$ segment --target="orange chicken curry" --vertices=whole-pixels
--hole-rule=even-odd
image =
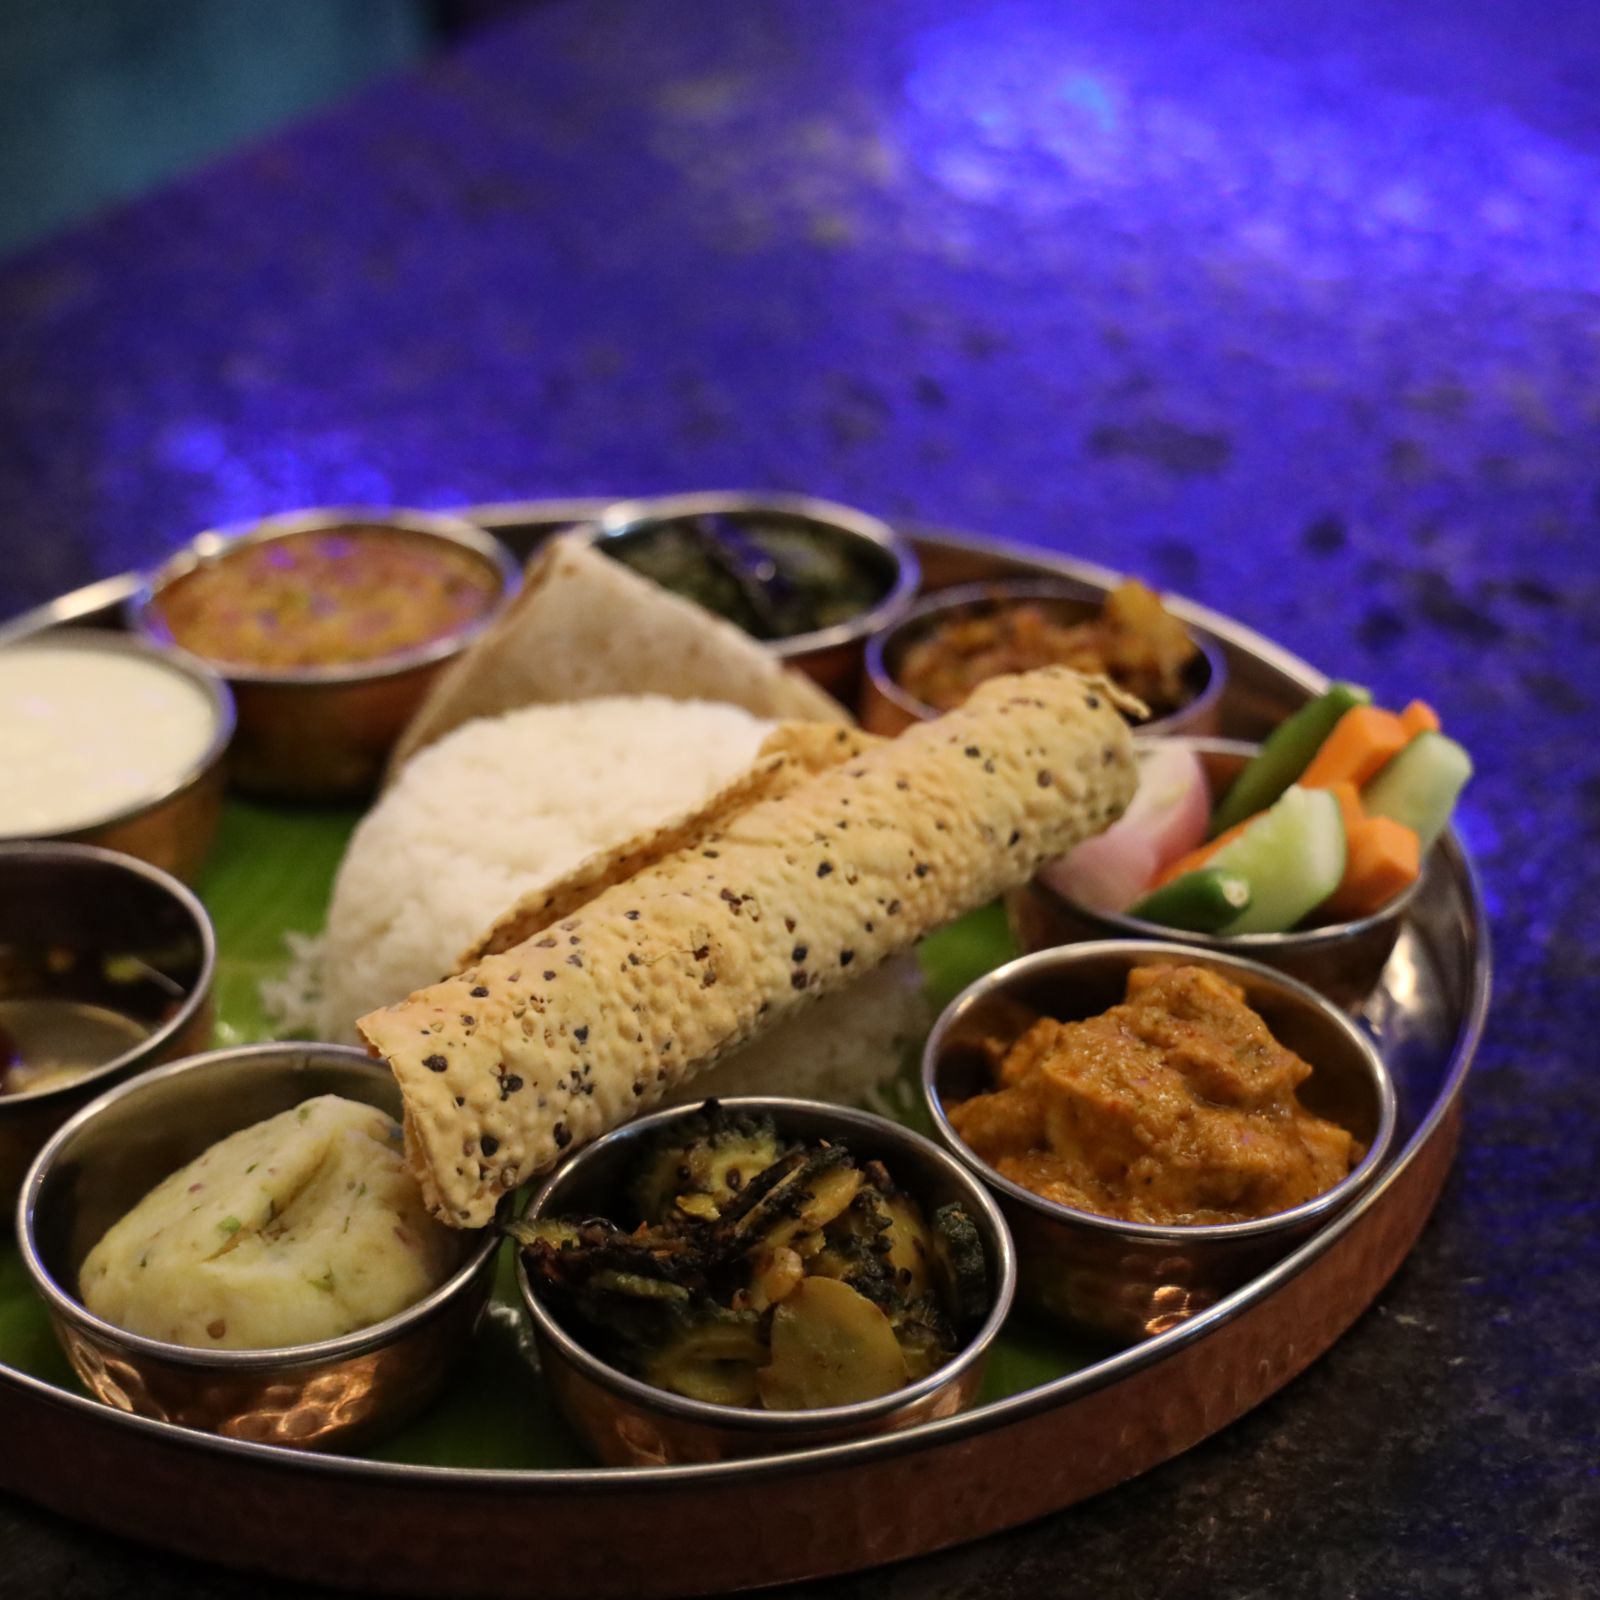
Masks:
[[[1066,1023],[1043,1017],[1008,1048],[992,1045],[998,1088],[951,1107],[950,1121],[967,1145],[1005,1177],[1051,1201],[1109,1217],[1156,1224],[1217,1224],[1256,1218],[1291,1209],[1343,1180],[1363,1153],[1350,1132],[1305,1110],[1295,1092],[1313,1068],[1278,1042],[1235,984],[1199,966],[1148,966],[1129,973],[1125,1002],[1094,1018]]]

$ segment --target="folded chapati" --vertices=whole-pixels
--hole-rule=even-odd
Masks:
[[[734,704],[765,718],[849,723],[849,714],[819,687],[734,626],[601,554],[584,536],[568,534],[551,539],[530,561],[520,593],[474,645],[440,674],[395,747],[389,770],[395,773],[413,754],[467,721],[531,705],[645,694]]]

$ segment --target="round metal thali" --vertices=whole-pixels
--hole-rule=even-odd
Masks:
[[[319,1456],[213,1437],[109,1410],[70,1386],[0,1363],[0,1486],[86,1522],[181,1553],[300,1580],[389,1593],[661,1596],[732,1591],[859,1569],[970,1540],[1075,1503],[1179,1454],[1265,1399],[1328,1349],[1374,1299],[1411,1249],[1438,1197],[1456,1150],[1462,1090],[1488,1007],[1491,953],[1472,862],[1450,834],[1432,859],[1382,983],[1361,1017],[1381,1045],[1399,1094],[1401,1123],[1393,1160],[1359,1201],[1266,1273],[1201,1315],[1120,1352],[1089,1352],[1078,1369],[895,1435],[753,1460],[677,1467],[512,1469]],[[1207,608],[1169,597],[1170,610],[1219,641],[1230,669],[1222,732],[1255,738],[1325,682],[1309,665]],[[1103,596],[1119,575],[1093,565],[941,529],[908,527],[929,588],[1042,572]],[[468,513],[523,557],[552,530],[595,514],[604,501],[504,504]],[[79,622],[97,614],[69,595],[54,605]]]

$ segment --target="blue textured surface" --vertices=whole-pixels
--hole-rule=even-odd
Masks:
[[[895,1593],[1551,1594],[1593,1593],[1600,1508],[1595,1042],[1600,954],[1600,552],[1600,31],[1593,8],[1354,3],[1325,18],[1280,0],[1206,8],[1107,0],[1064,6],[746,0],[694,6],[596,0],[553,5],[446,62],[0,270],[0,612],[152,556],[204,524],[300,504],[353,499],[421,503],[743,485],[809,489],[882,512],[966,525],[1134,569],[1228,611],[1390,701],[1425,692],[1479,759],[1463,827],[1485,871],[1501,961],[1496,1013],[1474,1082],[1463,1158],[1435,1223],[1378,1308],[1309,1375],[1216,1441],[1098,1504],[895,1576]],[[14,1509],[39,1575],[101,1587],[126,1574],[172,1594],[209,1580]]]

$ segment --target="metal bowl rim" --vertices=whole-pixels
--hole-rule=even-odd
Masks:
[[[799,1113],[841,1126],[840,1141],[847,1141],[850,1131],[867,1132],[889,1144],[918,1147],[958,1182],[963,1195],[988,1225],[993,1244],[995,1282],[990,1306],[982,1325],[955,1354],[924,1377],[886,1395],[845,1405],[798,1411],[776,1411],[693,1400],[632,1377],[594,1355],[563,1327],[536,1294],[527,1274],[521,1250],[516,1251],[516,1276],[521,1297],[540,1337],[593,1382],[641,1407],[684,1421],[787,1439],[881,1420],[936,1393],[985,1360],[1011,1308],[1016,1286],[1016,1257],[1008,1226],[995,1200],[969,1170],[940,1145],[913,1130],[872,1113],[797,1097],[777,1096],[716,1097],[718,1104],[732,1111],[772,1114],[782,1132],[782,1118]],[[694,1115],[704,1101],[664,1109],[610,1131],[572,1156],[542,1181],[523,1217],[539,1217],[555,1191],[580,1172],[587,1159]]]
[[[1339,1210],[1371,1182],[1389,1155],[1398,1122],[1397,1094],[1381,1053],[1349,1017],[1308,985],[1279,971],[1242,957],[1207,953],[1202,958],[1288,992],[1288,996],[1315,1011],[1342,1033],[1365,1065],[1377,1103],[1378,1118],[1373,1138],[1358,1164],[1338,1183],[1296,1206],[1258,1218],[1223,1224],[1158,1224],[1113,1218],[1050,1200],[1001,1175],[962,1140],[949,1121],[936,1082],[944,1038],[965,1011],[980,1000],[1058,965],[1066,969],[1082,959],[1107,956],[1158,956],[1192,960],[1195,952],[1181,944],[1150,940],[1100,940],[1053,947],[1013,959],[969,984],[947,1005],[929,1033],[922,1053],[921,1080],[924,1101],[947,1148],[990,1186],[1053,1223],[1087,1229],[1100,1234],[1177,1247],[1253,1239],[1294,1232]]]
[[[639,532],[649,524],[708,514],[732,515],[765,512],[823,524],[877,547],[894,561],[897,575],[886,594],[873,606],[838,624],[779,640],[757,641],[781,659],[810,654],[865,640],[899,620],[914,597],[921,583],[920,564],[909,543],[887,522],[855,508],[814,496],[774,491],[708,491],[658,497],[644,497],[613,503],[587,526],[598,544]]]
[[[60,1085],[36,1091],[0,1095],[0,1124],[12,1106],[31,1109],[58,1097],[81,1092],[84,1087],[127,1069],[145,1055],[157,1052],[191,1023],[207,1002],[214,984],[217,949],[213,923],[198,896],[172,874],[143,860],[105,847],[73,841],[0,839],[0,873],[8,860],[25,858],[95,863],[139,876],[177,902],[190,917],[199,934],[201,949],[200,971],[176,1013],[135,1046],[107,1062]],[[151,1074],[139,1073],[136,1083]]]
[[[234,685],[304,688],[377,682],[441,662],[457,655],[491,626],[521,585],[521,568],[497,536],[473,521],[452,514],[394,507],[344,506],[298,510],[207,529],[189,539],[147,575],[126,603],[125,611],[135,631],[168,654],[201,662]],[[334,532],[351,525],[435,538],[467,550],[484,561],[499,580],[499,594],[482,614],[438,637],[370,661],[318,666],[272,668],[215,660],[178,645],[155,603],[163,591],[205,565],[221,562],[238,549],[305,533]]]
[[[255,1349],[208,1350],[171,1343],[128,1331],[94,1314],[53,1276],[38,1254],[35,1222],[41,1196],[63,1147],[87,1125],[122,1100],[154,1084],[204,1072],[216,1066],[238,1061],[287,1066],[289,1057],[335,1057],[339,1065],[360,1068],[389,1079],[385,1065],[356,1047],[303,1041],[285,1041],[214,1049],[144,1073],[96,1098],[57,1129],[32,1162],[18,1198],[15,1222],[17,1245],[28,1275],[50,1312],[103,1342],[170,1364],[223,1375],[328,1365],[366,1354],[395,1342],[467,1291],[502,1241],[492,1226],[477,1245],[465,1253],[458,1269],[425,1297],[382,1321],[337,1337],[301,1345]]]
[[[867,642],[864,671],[873,689],[899,710],[920,720],[934,720],[940,712],[907,692],[889,670],[885,653],[909,630],[944,611],[990,603],[1054,600],[1092,608],[1103,603],[1069,592],[1072,580],[1063,576],[982,580],[935,590],[921,597],[896,620],[874,632]],[[1183,623],[1206,664],[1208,675],[1204,688],[1188,702],[1164,716],[1133,726],[1137,736],[1150,738],[1175,736],[1168,732],[1178,720],[1200,714],[1218,703],[1227,686],[1228,668],[1220,642],[1197,624]]]
[[[69,828],[42,834],[0,833],[0,844],[85,842],[108,829],[132,822],[163,806],[192,788],[223,758],[236,727],[236,704],[226,679],[206,660],[164,645],[147,636],[87,627],[58,627],[18,638],[2,648],[7,649],[54,650],[59,644],[69,648],[135,656],[168,668],[197,687],[206,698],[212,721],[211,735],[199,756],[182,770],[181,775],[155,794]]]

